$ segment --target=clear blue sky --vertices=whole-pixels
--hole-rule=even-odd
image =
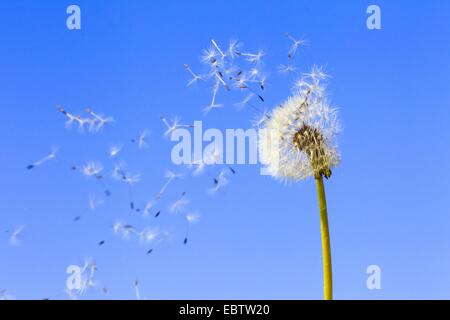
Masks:
[[[344,131],[339,140],[343,161],[327,184],[334,265],[335,295],[337,299],[450,298],[450,207],[448,203],[450,148],[449,78],[450,70],[450,2],[446,1],[217,1],[200,2],[162,1],[4,1],[0,2],[0,138],[0,233],[0,287],[22,299],[51,297],[64,298],[67,265],[83,263],[83,257],[95,257],[99,268],[97,279],[111,291],[106,296],[92,289],[85,298],[133,299],[133,279],[140,279],[142,297],[153,299],[169,298],[278,299],[320,299],[323,294],[319,220],[313,180],[287,186],[259,174],[259,166],[239,166],[229,185],[215,197],[205,193],[211,182],[208,176],[188,177],[173,184],[161,209],[160,223],[174,234],[150,255],[145,254],[147,247],[115,236],[110,228],[117,218],[142,226],[155,224],[154,219],[144,220],[127,208],[127,188],[107,177],[113,196],[94,213],[87,208],[88,194],[102,194],[96,183],[68,170],[68,166],[92,160],[102,161],[109,173],[113,165],[106,152],[112,143],[126,143],[144,128],[151,130],[149,149],[140,152],[129,146],[121,154],[132,170],[142,173],[143,181],[136,186],[135,198],[142,202],[155,195],[163,183],[165,169],[174,169],[170,161],[171,142],[161,136],[164,130],[159,115],[179,116],[187,122],[204,119],[206,128],[248,128],[251,112],[237,113],[231,106],[204,118],[201,110],[210,100],[209,86],[185,87],[188,79],[183,62],[199,68],[198,56],[213,37],[223,44],[233,37],[242,40],[248,49],[265,49],[269,68],[283,62],[288,44],[284,32],[308,39],[309,43],[298,63],[304,71],[314,63],[325,66],[332,75],[329,90],[333,103],[340,107]],[[116,119],[100,136],[64,129],[64,118],[54,109],[57,103],[76,113],[89,106]],[[192,228],[189,245],[183,247],[184,222],[167,212],[168,204],[186,190],[193,208],[201,214],[201,221]],[[289,96],[290,81],[273,73],[268,82],[267,104],[272,107]],[[382,8],[382,31],[371,31],[366,28],[366,8],[374,2]],[[82,9],[82,31],[69,31],[66,27],[66,7],[75,3]],[[374,263],[382,268],[382,290],[370,291],[366,288],[366,268]],[[28,172],[24,167],[44,155],[52,145],[62,146],[58,160]],[[4,230],[24,225],[21,247],[12,247]],[[77,215],[83,216],[79,223],[72,220]],[[101,239],[106,241],[104,246],[96,245]]]

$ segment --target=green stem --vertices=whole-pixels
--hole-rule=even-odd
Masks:
[[[320,211],[320,222],[321,232],[322,248],[323,266],[324,288],[324,300],[333,300],[332,275],[332,271],[331,250],[328,219],[325,191],[323,180],[323,178],[321,175],[315,178],[318,196],[319,207]]]

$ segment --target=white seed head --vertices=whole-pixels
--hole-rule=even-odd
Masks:
[[[320,175],[328,178],[331,174],[331,169],[339,164],[340,158],[336,144],[336,138],[339,128],[336,109],[331,108],[325,99],[314,96],[313,92],[298,93],[273,110],[260,132],[259,147],[261,161],[266,167],[267,172],[274,177],[284,181],[296,181],[310,177]]]

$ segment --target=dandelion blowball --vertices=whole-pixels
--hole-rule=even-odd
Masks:
[[[320,95],[316,95],[311,89],[306,91],[300,91],[273,110],[260,131],[259,148],[261,162],[265,165],[270,175],[283,181],[296,181],[310,177],[322,176],[329,178],[332,172],[332,168],[339,164],[340,158],[336,143],[336,135],[339,130],[339,122],[337,116],[337,110],[330,107],[326,100]]]

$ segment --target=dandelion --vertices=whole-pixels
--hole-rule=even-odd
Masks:
[[[59,147],[52,147],[51,152],[47,155],[41,159],[27,166],[26,169],[29,170],[33,169],[47,162],[56,158],[56,155],[59,149]]]
[[[271,175],[277,179],[285,181],[298,181],[310,177],[314,177],[316,182],[320,212],[324,277],[324,299],[332,299],[332,271],[330,241],[326,201],[323,178],[329,179],[332,173],[332,169],[339,164],[340,158],[336,144],[336,137],[339,127],[336,110],[330,107],[326,99],[315,93],[313,88],[303,92],[298,92],[272,111],[270,118],[264,124],[264,130],[260,130],[259,148],[262,161]],[[318,72],[314,72],[316,81]]]

